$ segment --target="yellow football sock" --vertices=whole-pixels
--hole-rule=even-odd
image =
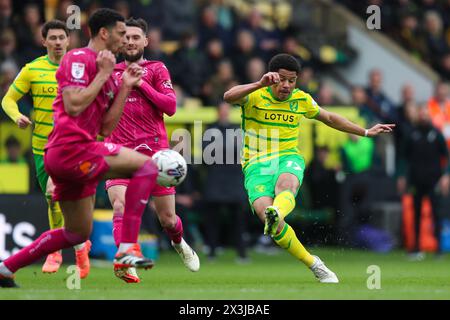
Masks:
[[[54,229],[61,228],[64,226],[64,220],[62,212],[60,207],[59,202],[55,202],[51,200],[51,196],[47,195],[49,196],[46,196],[48,205],[48,214],[50,229]]]
[[[304,247],[298,239],[292,227],[285,223],[284,227],[280,233],[273,237],[274,241],[282,248],[288,251],[292,255],[304,263],[306,266],[310,267],[314,264],[314,259],[311,255]]]
[[[293,193],[289,190],[285,190],[280,193],[276,196],[274,200],[273,205],[279,209],[279,213],[283,219],[295,208],[295,197]]]

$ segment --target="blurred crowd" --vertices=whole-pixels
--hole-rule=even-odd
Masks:
[[[379,6],[381,10],[381,31],[387,34],[416,58],[427,63],[431,66],[446,80],[450,80],[450,1],[446,0],[368,0],[362,1],[338,0],[360,16],[365,19],[369,16],[366,12],[368,6],[373,5]]]
[[[302,20],[308,14],[299,9],[301,1],[281,0],[176,0],[92,1],[82,0],[75,3],[82,9],[81,29],[71,31],[70,49],[85,46],[87,42],[87,17],[96,9],[105,5],[117,9],[126,17],[140,17],[149,21],[148,46],[145,52],[146,59],[165,61],[171,74],[179,107],[192,103],[201,106],[217,106],[219,120],[212,125],[221,130],[233,127],[229,119],[229,106],[222,103],[222,94],[234,85],[256,81],[266,72],[268,60],[276,53],[285,52],[297,57],[303,66],[298,81],[298,87],[312,95],[319,105],[330,106],[344,103],[322,77],[322,63],[312,53],[312,49],[297,36],[305,29]],[[381,122],[398,124],[393,138],[373,140],[351,136],[340,150],[340,165],[333,167],[328,166],[330,151],[326,146],[315,146],[314,157],[305,176],[305,184],[300,203],[323,218],[323,223],[332,227],[316,228],[310,235],[310,240],[321,239],[327,243],[351,244],[354,239],[352,230],[368,221],[374,200],[392,200],[400,203],[400,196],[420,186],[420,196],[432,194],[438,184],[444,191],[446,181],[440,181],[450,145],[450,91],[447,83],[441,81],[428,101],[416,101],[413,85],[404,82],[399,106],[392,102],[383,91],[383,73],[374,68],[368,75],[366,83],[356,84],[351,88],[351,104],[357,107],[367,126]],[[245,245],[250,241],[246,235],[253,227],[260,231],[261,226],[243,223],[248,215],[240,168],[224,166],[189,167],[190,176],[178,189],[177,203],[186,220],[192,222],[186,230],[194,242],[206,236],[212,258],[219,241],[221,219],[211,215],[212,208],[235,215],[232,222],[228,219],[228,227],[239,256],[246,259]],[[419,1],[400,0],[394,1],[371,0],[365,1],[339,1],[363,16],[368,5],[375,4],[382,6],[382,29],[416,56],[436,68],[445,80],[450,78],[450,1],[423,0]],[[76,1],[64,0],[42,1],[24,1],[0,0],[0,100],[23,65],[46,52],[41,44],[40,27],[45,20],[56,18],[66,21],[69,16],[66,9]],[[442,134],[445,141],[444,148],[437,151],[430,146],[434,141],[423,140],[423,146],[429,156],[424,160],[401,146],[408,144],[416,128],[419,134],[432,132]],[[397,171],[394,176],[386,174],[386,150],[389,145],[394,146]],[[433,169],[420,176],[426,181],[410,180],[416,169],[408,164],[413,157],[419,162],[418,166],[428,166]],[[17,154],[18,140],[7,139],[8,162],[23,161]],[[377,191],[383,190],[382,199],[373,198],[373,180],[385,177]],[[27,116],[32,110],[31,100],[22,99],[18,105]],[[0,114],[0,121],[11,121],[4,114]],[[316,226],[322,222],[312,219],[310,225]],[[209,227],[202,230],[202,221],[207,221]],[[330,212],[337,217],[328,219]],[[204,217],[197,212],[207,212]],[[302,229],[308,231],[308,223]],[[224,182],[221,177],[230,178]]]

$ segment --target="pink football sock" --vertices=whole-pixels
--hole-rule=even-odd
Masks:
[[[113,235],[116,246],[119,247],[120,241],[121,243],[122,228],[123,218],[123,214],[121,213],[114,213],[113,218]]]
[[[156,183],[156,179],[158,174],[158,169],[154,162],[148,159],[141,168],[136,171],[130,181],[125,196],[125,206],[123,218],[121,238],[121,243],[137,243],[141,222],[141,218],[148,201],[150,194]]]
[[[177,221],[175,225],[172,229],[166,228],[164,230],[172,241],[177,244],[181,242],[183,234],[183,225],[181,220],[178,215],[177,217]]]
[[[86,238],[66,230],[63,228],[50,230],[45,232],[37,239],[33,243],[19,251],[18,253],[10,257],[4,261],[4,265],[12,272],[14,273],[19,269],[28,265],[49,254],[62,249],[68,248],[86,241]]]

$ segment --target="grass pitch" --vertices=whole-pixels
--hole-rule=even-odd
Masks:
[[[210,299],[230,300],[241,299],[245,300],[338,299],[450,299],[450,255],[439,259],[429,256],[423,261],[417,262],[408,261],[406,254],[402,252],[382,254],[354,250],[330,249],[314,249],[310,251],[320,256],[327,266],[337,274],[342,283],[335,285],[318,283],[309,270],[282,250],[272,256],[254,252],[250,252],[251,262],[247,264],[236,264],[234,251],[227,251],[213,262],[208,261],[204,255],[200,255],[202,269],[197,273],[192,273],[187,270],[174,252],[163,252],[152,270],[140,272],[142,282],[138,284],[127,284],[114,277],[111,263],[93,263],[91,273],[87,279],[81,281],[81,288],[77,290],[67,289],[67,266],[63,266],[57,274],[45,275],[40,272],[40,265],[36,265],[20,270],[16,276],[20,289],[0,289],[0,300],[13,299],[146,299],[183,300]],[[368,267],[376,264],[380,269],[381,289],[371,289],[367,288],[368,278],[373,274],[368,272]]]

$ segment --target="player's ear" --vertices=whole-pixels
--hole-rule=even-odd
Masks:
[[[147,47],[148,45],[148,38],[146,37],[144,37],[144,47]]]
[[[107,40],[109,37],[109,32],[108,28],[102,27],[101,27],[99,31],[99,34],[102,40]]]

